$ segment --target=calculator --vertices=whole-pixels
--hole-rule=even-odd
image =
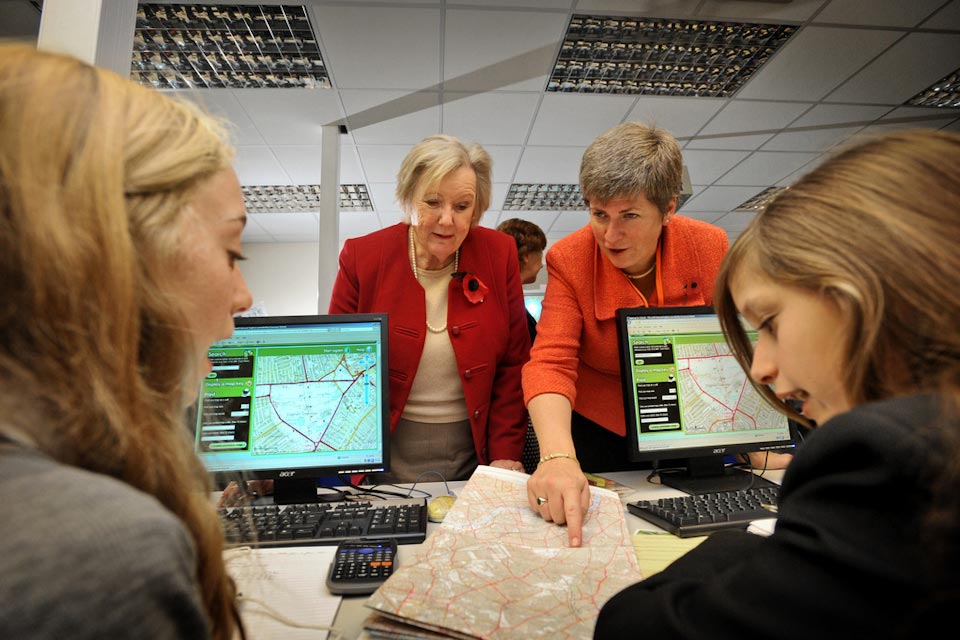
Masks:
[[[347,540],[339,543],[325,583],[330,593],[338,595],[372,594],[393,572],[397,550],[397,540],[392,538]]]

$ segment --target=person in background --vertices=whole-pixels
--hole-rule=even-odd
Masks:
[[[222,560],[223,533],[210,499],[208,476],[194,453],[185,414],[210,366],[206,349],[233,332],[233,317],[253,301],[237,265],[246,216],[240,186],[231,166],[232,150],[219,125],[186,105],[70,57],[7,44],[0,47],[0,421],[0,490],[6,496],[0,529],[0,638],[234,638],[242,634],[234,588]]]
[[[362,237],[345,241],[329,307],[330,313],[389,312],[391,471],[371,478],[379,482],[414,482],[424,471],[440,472],[448,481],[468,478],[479,463],[522,471],[520,461],[527,420],[520,383],[521,368],[528,358],[530,345],[516,248],[510,236],[477,225],[489,204],[491,188],[491,157],[478,145],[468,145],[448,135],[433,135],[416,144],[402,162],[398,175],[397,198],[405,213],[405,221]]]
[[[527,484],[530,503],[545,519],[568,525],[571,546],[580,545],[582,519],[589,501],[588,483],[580,467],[593,473],[629,469],[616,330],[616,309],[625,307],[710,305],[713,300],[713,282],[728,244],[726,233],[714,225],[677,215],[676,210],[682,179],[681,149],[673,136],[663,130],[632,122],[614,127],[592,142],[583,156],[580,169],[580,186],[590,214],[589,224],[553,244],[546,258],[548,278],[536,343],[523,370],[524,395],[542,452],[541,461]]]
[[[960,301],[960,218],[956,205],[960,187],[960,135],[932,130],[911,130],[869,139],[834,156],[781,194],[742,232],[729,253],[716,283],[716,307],[736,357],[771,405],[794,417],[788,401],[800,401],[803,414],[818,424],[784,473],[776,529],[767,539],[740,531],[719,532],[661,572],[613,597],[601,610],[594,638],[622,638],[642,619],[644,631],[657,638],[838,638],[853,635],[866,638],[921,638],[953,621],[960,598]],[[738,320],[738,312],[760,333],[754,347]]]
[[[534,283],[543,266],[543,253],[546,247],[546,237],[542,229],[534,223],[518,218],[512,218],[502,222],[497,226],[497,230],[512,236],[516,242],[522,285]],[[536,336],[536,326],[537,320],[527,311],[527,322],[532,344]]]

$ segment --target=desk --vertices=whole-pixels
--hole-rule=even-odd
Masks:
[[[626,490],[621,493],[621,501],[649,500],[685,495],[677,489],[647,482],[648,470],[600,474],[605,478],[612,480],[633,491]],[[348,640],[368,638],[363,629],[363,623],[372,611],[365,606],[367,596],[344,596],[333,625]],[[633,533],[640,531],[658,532],[657,527],[627,512],[626,517],[627,530]],[[417,488],[430,493],[431,497],[446,494],[446,487],[442,482],[417,483]],[[669,546],[668,553],[682,554],[684,546],[675,544],[679,540],[673,536],[657,536],[650,540],[655,543],[657,539],[662,539],[664,544]],[[418,545],[399,545],[397,563],[402,565]],[[783,471],[767,471],[763,476],[779,484]],[[458,493],[467,482],[464,481],[446,483],[452,492]],[[429,536],[440,524],[428,523],[427,532]],[[669,556],[664,562],[670,561]]]

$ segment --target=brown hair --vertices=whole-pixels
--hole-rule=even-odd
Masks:
[[[585,201],[589,206],[590,201],[606,202],[618,197],[633,197],[644,196],[664,214],[668,211],[671,201],[678,197],[682,184],[683,167],[681,150],[675,138],[665,130],[635,122],[627,122],[612,128],[595,139],[588,147],[582,158],[579,177],[581,190]]]
[[[960,528],[960,499],[956,498],[960,477],[960,373],[960,217],[957,210],[957,195],[960,191],[960,135],[927,129],[891,133],[864,141],[835,155],[775,198],[734,242],[719,272],[715,292],[715,304],[723,329],[740,364],[749,372],[753,345],[740,322],[730,289],[740,270],[752,270],[775,283],[819,293],[837,304],[846,323],[843,386],[853,404],[918,393],[937,393],[944,402],[944,414],[936,427],[944,442],[942,464],[931,464],[931,472],[938,477],[938,495],[929,517],[930,530],[948,531]],[[770,402],[786,413],[790,411],[766,386],[756,385]]]
[[[491,181],[492,161],[487,152],[478,144],[465,144],[453,136],[438,134],[426,138],[412,148],[402,162],[397,178],[396,198],[408,219],[415,207],[414,202],[420,189],[427,190],[436,189],[444,178],[452,172],[462,167],[471,167],[476,175],[476,198],[471,225],[476,226],[489,206],[492,187]]]
[[[543,231],[537,224],[518,218],[512,218],[502,222],[497,226],[497,230],[506,233],[514,238],[517,246],[519,259],[521,263],[526,256],[532,253],[541,252],[545,249],[547,241]]]
[[[170,277],[183,236],[183,222],[194,187],[229,165],[233,153],[220,126],[191,107],[73,58],[20,46],[0,46],[0,261],[0,410],[7,418],[1,428],[8,437],[38,449],[64,463],[115,477],[157,499],[184,523],[195,543],[198,581],[215,638],[231,638],[240,627],[233,588],[222,559],[223,534],[209,499],[209,478],[193,451],[183,408],[193,392],[192,349],[184,312]]]

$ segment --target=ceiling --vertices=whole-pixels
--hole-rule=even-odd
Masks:
[[[768,187],[785,185],[818,164],[831,148],[860,134],[916,126],[960,131],[960,109],[902,106],[915,94],[960,68],[960,0],[418,0],[338,1],[308,0],[305,4],[330,76],[332,89],[206,89],[189,94],[232,122],[237,153],[235,167],[243,185],[319,184],[322,126],[345,121],[348,132],[341,136],[340,182],[367,184],[375,212],[340,212],[340,242],[395,223],[401,216],[394,195],[396,170],[410,147],[427,135],[442,132],[482,144],[494,159],[492,203],[481,224],[492,226],[509,217],[523,217],[543,227],[550,243],[587,223],[584,211],[501,211],[510,183],[577,183],[580,156],[593,138],[618,123],[635,119],[667,128],[681,140],[693,192],[680,213],[717,224],[734,238],[755,213],[733,210]],[[730,98],[672,97],[544,92],[569,21],[576,14],[781,23],[800,27],[788,42]],[[319,236],[317,212],[252,214],[244,239],[248,242],[312,242]],[[0,21],[12,29],[12,7],[25,4],[1,0]]]

